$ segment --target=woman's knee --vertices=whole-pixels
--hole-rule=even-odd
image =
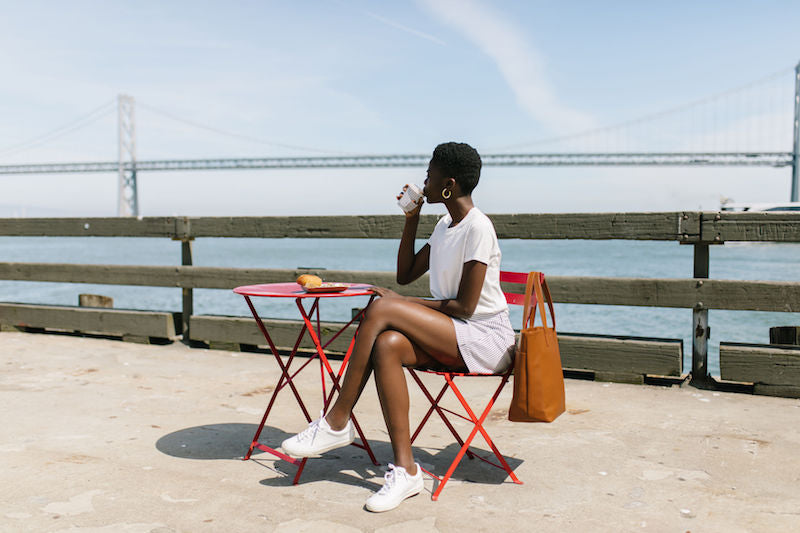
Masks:
[[[399,299],[391,298],[379,298],[371,303],[367,308],[365,312],[365,320],[370,321],[376,321],[385,320],[389,317],[398,312],[398,307],[403,301]]]
[[[389,330],[379,334],[373,347],[372,356],[373,365],[376,369],[390,365],[394,366],[403,364],[404,354],[409,350],[414,350],[407,337],[400,332]]]

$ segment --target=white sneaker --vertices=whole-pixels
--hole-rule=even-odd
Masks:
[[[321,413],[321,418],[310,423],[306,429],[294,436],[283,441],[281,447],[289,456],[301,458],[315,456],[328,451],[351,444],[355,437],[355,430],[350,419],[344,429],[336,431],[331,428]]]
[[[405,499],[416,495],[424,489],[424,483],[421,466],[415,463],[418,472],[413,476],[409,475],[405,468],[389,464],[383,487],[366,501],[366,509],[373,512],[384,512],[395,508],[401,504]]]

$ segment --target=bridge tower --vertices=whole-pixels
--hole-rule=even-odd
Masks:
[[[136,178],[136,143],[134,114],[135,106],[134,97],[120,94],[118,99],[118,216],[139,216]]]
[[[793,133],[792,164],[792,180],[790,202],[798,202],[799,187],[800,181],[800,62],[795,66],[795,89]]]

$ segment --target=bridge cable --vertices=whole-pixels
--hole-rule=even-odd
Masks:
[[[115,109],[115,103],[112,99],[97,108],[76,118],[65,124],[48,132],[19,143],[0,149],[0,154],[5,155],[9,155],[27,150],[56,139],[94,123],[106,116]]]
[[[637,125],[672,114],[682,112],[714,101],[774,80],[791,72],[793,73],[795,66],[783,68],[770,74],[746,84],[666,109],[617,123],[559,136],[510,145],[488,148],[492,151],[504,151],[571,140],[593,134],[612,131],[621,128]]]
[[[173,114],[137,101],[138,106],[156,114],[186,125],[205,130],[221,135],[239,139],[254,143],[268,145],[276,147],[309,152],[327,154],[352,155],[357,155],[354,153],[335,150],[322,149],[304,146],[294,145],[258,138],[247,135],[231,132],[214,127],[202,124],[183,118],[177,116]]]

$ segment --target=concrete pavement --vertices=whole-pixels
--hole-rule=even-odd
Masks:
[[[507,387],[486,425],[525,485],[514,485],[500,471],[478,461],[464,461],[436,503],[430,499],[432,480],[426,479],[426,491],[389,513],[372,514],[363,510],[364,500],[381,485],[383,473],[355,446],[337,450],[309,462],[299,485],[291,486],[294,467],[260,452],[247,462],[241,460],[279,374],[271,355],[191,349],[181,344],[155,346],[72,336],[1,332],[0,337],[0,487],[0,531],[72,532],[305,531],[455,532],[460,531],[725,531],[800,532],[800,400],[703,391],[688,387],[667,388],[567,380],[567,412],[552,424],[514,424],[505,420],[511,389]],[[374,388],[370,382],[356,412],[381,462],[391,461],[391,451]],[[414,448],[418,461],[441,472],[457,450],[443,426],[434,420]],[[280,397],[261,440],[276,444],[306,425],[288,389]],[[297,379],[303,394],[319,405],[319,372],[315,362]],[[417,420],[426,408],[424,398],[411,382],[412,420]],[[470,396],[485,395],[491,387],[479,379],[463,386]],[[478,447],[488,449],[478,436]]]

